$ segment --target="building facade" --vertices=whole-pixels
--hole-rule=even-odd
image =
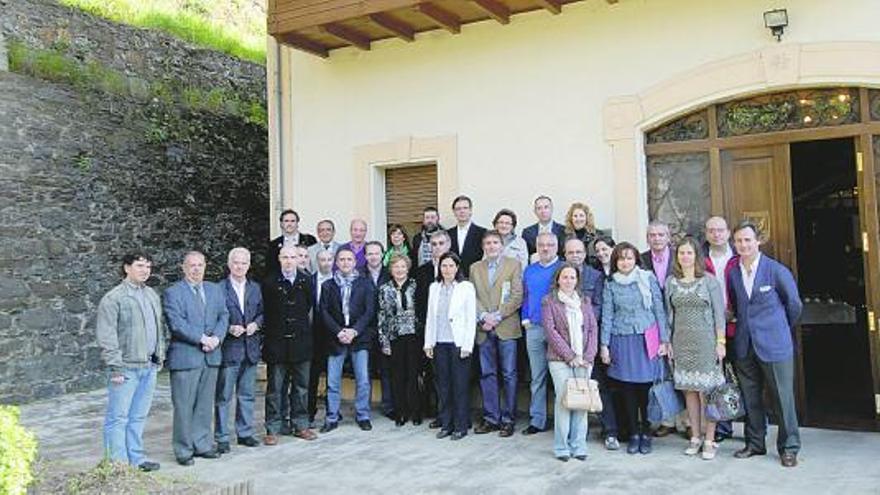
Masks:
[[[419,197],[403,206],[394,200],[400,170],[422,166],[431,180],[406,182],[416,191],[431,190],[447,223],[451,223],[450,200],[460,193],[473,197],[476,223],[487,224],[501,207],[513,208],[521,217],[521,227],[531,223],[531,201],[541,193],[553,197],[559,222],[568,203],[584,201],[594,210],[597,226],[644,247],[646,223],[655,218],[669,221],[676,233],[698,233],[706,216],[719,213],[731,222],[750,217],[767,230],[767,250],[794,269],[808,307],[798,333],[800,411],[807,424],[875,429],[880,425],[880,338],[880,269],[877,192],[880,175],[880,61],[880,32],[876,28],[880,2],[855,0],[843,4],[818,0],[710,2],[695,0],[552,1],[548,0],[324,1],[270,1],[269,79],[272,213],[293,205],[308,225],[328,216],[342,223],[359,216],[371,223],[371,237],[384,240],[384,225],[412,215]],[[788,21],[779,41],[764,24],[763,13],[785,8]]]

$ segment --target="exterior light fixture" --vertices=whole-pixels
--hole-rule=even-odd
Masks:
[[[777,41],[780,41],[785,29],[788,25],[788,17],[786,9],[777,9],[768,11],[763,13],[765,27],[771,30],[772,35],[776,37]]]

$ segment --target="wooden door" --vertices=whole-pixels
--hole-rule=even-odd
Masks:
[[[772,146],[721,150],[721,168],[724,215],[733,226],[743,220],[748,219],[756,223],[762,231],[763,244],[762,251],[790,267],[793,273],[797,275],[795,241],[793,224],[789,148],[787,144]]]
[[[876,421],[875,428],[880,428],[880,202],[877,197],[880,193],[880,135],[862,135],[857,140],[857,163],[859,198],[863,249],[865,264],[866,307],[867,311],[866,320],[868,324],[871,365],[874,385],[874,398]]]
[[[428,165],[409,166],[386,169],[385,174],[386,210],[387,226],[395,223],[403,225],[410,238],[421,229],[424,208],[430,206],[437,207],[437,167],[433,164]]]

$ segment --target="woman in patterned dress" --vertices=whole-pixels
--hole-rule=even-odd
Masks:
[[[672,332],[672,346],[674,361],[673,375],[676,388],[683,391],[692,432],[692,437],[684,453],[688,455],[696,455],[702,449],[702,459],[709,460],[714,458],[718,445],[714,442],[715,424],[705,417],[705,394],[725,382],[721,362],[725,355],[725,310],[720,285],[713,276],[704,276],[704,261],[699,246],[693,237],[685,237],[676,247],[672,275],[668,278],[665,289],[666,310]],[[700,438],[701,432],[705,432],[705,441]]]

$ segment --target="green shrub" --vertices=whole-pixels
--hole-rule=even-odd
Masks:
[[[17,407],[11,406],[0,406],[0,493],[11,495],[24,495],[27,491],[27,487],[33,480],[31,466],[36,456],[37,444],[34,436],[19,424],[19,411]]]

